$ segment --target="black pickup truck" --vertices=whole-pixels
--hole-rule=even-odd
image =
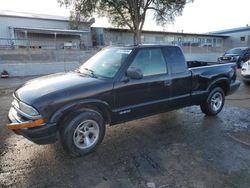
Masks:
[[[250,58],[250,48],[248,47],[237,47],[239,48],[234,48],[227,51],[222,55],[224,56],[219,57],[218,60],[219,63],[228,62],[234,62],[236,63],[238,68],[241,68],[244,62],[248,61]]]
[[[102,50],[87,61],[78,69],[74,72],[54,74],[42,77],[29,81],[15,91],[13,95],[14,99],[8,115],[10,122],[7,127],[17,133],[38,144],[46,144],[53,143],[59,138],[65,150],[74,156],[84,155],[94,150],[104,137],[106,125],[111,125],[151,115],[158,113],[193,105],[200,105],[202,112],[209,116],[214,116],[222,110],[224,104],[225,96],[230,94],[239,88],[240,82],[236,80],[236,65],[232,63],[222,64],[217,64],[202,62],[186,62],[181,49],[175,46],[155,45],[139,45],[130,47],[114,47],[106,48]]]

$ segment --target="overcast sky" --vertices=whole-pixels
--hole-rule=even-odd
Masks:
[[[149,30],[158,30],[173,31],[184,32],[199,33],[213,31],[246,26],[247,24],[250,25],[250,0],[194,0],[194,3],[187,4],[183,12],[182,16],[176,18],[175,24],[168,24],[165,28],[157,27],[152,19],[147,19],[145,25],[144,29]],[[68,16],[70,11],[63,7],[59,7],[57,0],[0,0],[0,10],[9,10],[22,12],[26,12],[46,14],[64,16]],[[94,26],[108,26],[108,21],[105,19],[97,18]]]

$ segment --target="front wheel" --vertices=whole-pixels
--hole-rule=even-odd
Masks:
[[[82,112],[82,113],[75,115],[73,115],[66,120],[63,124],[60,130],[60,134],[61,142],[63,147],[70,155],[75,156],[80,156],[88,154],[94,150],[97,146],[97,145],[101,143],[105,134],[105,123],[102,117],[98,112],[94,111],[90,111]]]
[[[224,91],[221,88],[217,87],[218,88],[214,88],[210,93],[205,102],[204,102],[200,105],[201,109],[201,111],[205,114],[209,116],[214,116],[218,114],[222,109],[224,105],[225,97]]]

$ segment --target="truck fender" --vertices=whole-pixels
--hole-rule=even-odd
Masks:
[[[72,112],[92,110],[98,109],[98,111],[103,117],[105,121],[105,122],[109,124],[111,121],[111,109],[109,105],[109,104],[104,101],[98,100],[96,100],[92,99],[94,100],[89,100],[77,101],[66,105],[59,109],[55,112],[52,115],[49,119],[49,122],[54,123],[58,123],[62,118],[66,117],[65,115],[67,114],[67,117],[70,114],[74,113]]]
[[[210,90],[216,87],[221,87],[225,93],[225,96],[228,92],[230,87],[229,79],[227,77],[224,77],[216,79],[210,83],[207,89],[208,92],[212,91]]]

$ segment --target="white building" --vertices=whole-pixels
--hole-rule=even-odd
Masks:
[[[70,29],[69,22],[69,18],[67,17],[38,14],[17,12],[0,10],[0,48],[7,47],[10,45],[14,47],[26,47],[28,46],[36,48],[60,48],[69,47],[73,48],[86,47],[92,46],[91,35],[91,31],[90,26],[94,23],[94,19],[86,20],[81,20],[81,22],[78,30],[74,30]]]
[[[219,31],[211,32],[211,34],[221,35],[225,35],[229,36],[226,40],[225,42],[229,48],[238,47],[250,47],[250,26],[247,25],[246,27],[242,27],[230,29],[224,30]]]
[[[222,48],[224,45],[224,41],[228,36],[224,36],[215,34],[205,34],[183,33],[176,32],[154,31],[142,31],[141,38],[142,43],[146,44],[150,43],[163,44],[168,44],[184,46],[200,46],[217,47]],[[133,44],[133,34],[130,30],[126,29],[109,28],[97,27],[92,27],[92,35],[93,45],[99,46],[115,44],[125,45],[129,45]]]

